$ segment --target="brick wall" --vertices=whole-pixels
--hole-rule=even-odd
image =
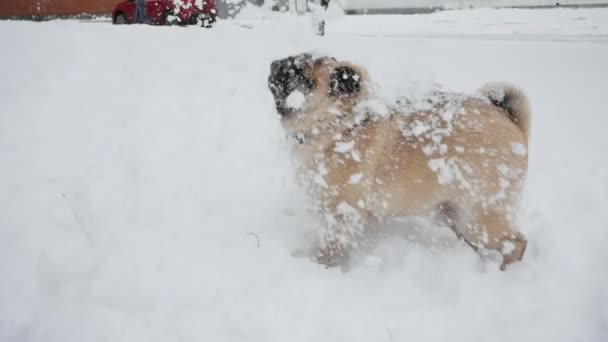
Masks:
[[[70,15],[86,13],[89,14],[110,14],[115,5],[122,0],[0,0],[0,17],[29,16],[64,15]]]

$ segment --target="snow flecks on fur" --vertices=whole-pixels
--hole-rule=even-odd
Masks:
[[[391,113],[390,109],[384,102],[379,99],[372,97],[368,99],[357,104],[354,110],[357,113],[365,114],[366,116],[370,116],[380,118],[384,118],[388,117]]]
[[[443,143],[444,138],[451,136],[455,122],[460,117],[467,114],[463,106],[464,96],[455,94],[435,93],[426,100],[415,103],[407,103],[403,106],[412,113],[417,119],[398,121],[401,132],[405,139],[412,144],[419,144],[424,154],[429,157],[437,157],[429,159],[428,167],[437,174],[438,183],[444,185],[456,183],[461,188],[467,190],[473,190],[472,177],[473,171],[466,161],[449,155],[450,150],[447,144]],[[455,145],[454,150],[459,153],[464,153],[464,147]]]
[[[361,181],[363,177],[363,174],[361,173],[351,174],[349,181],[349,184],[359,184]]]
[[[350,154],[351,159],[357,162],[361,162],[362,161],[361,159],[360,152],[357,150],[355,150],[353,149]]]
[[[416,120],[412,126],[410,126],[410,131],[407,133],[409,133],[415,137],[420,137],[424,134],[432,129],[432,128],[421,121]]]
[[[487,199],[487,204],[493,204],[501,200],[507,199],[507,192],[511,184],[510,179],[512,173],[508,166],[504,164],[500,164],[497,170],[499,174],[498,184],[498,188],[497,192]]]
[[[452,168],[450,167],[449,163],[446,163],[446,158],[439,158],[437,159],[431,159],[428,163],[429,168],[437,174],[439,184],[443,184],[443,185],[452,183],[454,177]]]
[[[354,237],[361,236],[364,230],[363,221],[360,211],[343,200],[336,207],[334,211],[326,206],[321,207],[321,212],[327,227],[320,234],[320,244],[322,249],[332,246],[342,249],[350,247],[357,247]]]
[[[464,190],[473,190],[473,183],[468,179],[472,179],[473,171],[471,167],[465,162],[457,158],[437,158],[429,160],[428,167],[437,174],[437,179],[439,184],[446,185],[456,183],[458,187]]]
[[[305,96],[301,91],[297,90],[294,90],[286,99],[286,103],[290,108],[300,110],[298,109],[302,109],[306,101],[306,97]]]
[[[343,202],[339,203],[336,209],[337,214],[341,215],[345,217],[349,218],[349,220],[360,221],[361,218],[358,211],[350,205],[347,203],[343,201]]]
[[[308,175],[312,180],[313,185],[323,188],[328,188],[328,184],[325,180],[325,176],[329,173],[327,167],[321,155],[321,156],[315,156],[316,163],[316,169],[312,173]]]
[[[481,241],[485,244],[489,243],[489,236],[487,232],[488,231],[483,231],[481,235]]]
[[[334,151],[338,153],[347,153],[351,152],[354,146],[355,142],[353,141],[350,141],[346,142],[336,142],[335,146]]]
[[[515,247],[516,247],[514,243],[510,241],[503,241],[502,244],[503,244],[502,251],[501,251],[503,255],[508,255],[512,253],[515,249]]]
[[[493,194],[483,202],[484,206],[491,206],[500,201],[508,200],[512,193],[518,189],[513,189],[513,186],[520,183],[525,174],[525,170],[515,169],[511,168],[505,164],[500,164],[496,171],[498,174],[498,180],[497,189],[495,193]],[[506,211],[512,211],[513,208],[507,207]]]
[[[334,148],[334,152],[339,153],[343,155],[345,159],[350,160],[357,162],[361,162],[360,152],[354,148],[355,146],[355,141],[349,141],[345,142],[341,141],[336,141]]]
[[[526,146],[520,143],[511,142],[511,151],[514,155],[521,156],[526,156],[527,152],[527,150]]]
[[[437,153],[440,155],[445,155],[447,154],[449,149],[447,144],[440,144],[431,143],[424,145],[422,148],[423,153],[428,156],[432,156],[433,154]]]
[[[416,116],[416,120],[406,122],[403,120],[398,122],[401,131],[404,137],[409,141],[430,141],[436,146],[437,151],[443,138],[452,134],[454,121],[460,116],[466,114],[462,105],[465,98],[464,96],[439,93],[429,97],[426,101],[413,104],[407,102],[402,106],[406,111],[412,115]]]
[[[327,112],[334,115],[338,116],[342,116],[343,113],[338,109],[333,107],[331,107],[327,109]]]

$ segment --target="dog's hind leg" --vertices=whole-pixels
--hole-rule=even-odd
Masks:
[[[500,270],[504,270],[512,263],[522,260],[524,254],[527,246],[527,241],[524,235],[517,230],[514,225],[512,220],[504,208],[498,207],[483,208],[481,205],[472,216],[472,220],[467,230],[469,232],[470,238],[476,240],[480,247],[499,252],[503,257],[503,261]]]
[[[457,236],[461,240],[465,242],[475,251],[479,249],[478,245],[469,240],[464,232],[466,228],[467,222],[466,214],[463,208],[462,208],[454,202],[446,201],[439,204],[434,212],[434,218],[437,223],[448,226]]]
[[[499,210],[495,208],[482,208],[481,206],[472,212],[468,212],[454,202],[445,201],[439,204],[437,207],[435,218],[440,223],[447,225],[457,236],[468,244],[473,250],[477,251],[481,248],[489,250],[494,250],[500,253],[503,257],[503,261],[501,266],[501,270],[505,270],[509,264],[522,260],[527,245],[527,241],[524,235],[516,230],[508,216],[503,210]]]
[[[503,261],[501,266],[501,270],[505,270],[509,264],[519,261],[523,258],[527,244],[525,236],[516,230],[506,212],[497,208],[484,208],[481,206],[471,212],[466,212],[463,208],[452,202],[444,202],[438,205],[437,210],[436,219],[451,228],[457,236],[463,240],[476,251],[480,249],[494,250],[500,253],[503,257]]]
[[[325,228],[319,236],[319,245],[315,257],[318,262],[329,267],[334,266],[344,266],[341,264],[348,263],[348,253],[350,249],[359,247],[359,243],[364,235],[368,214],[345,202],[341,202],[331,210],[323,210],[322,215],[325,224]]]

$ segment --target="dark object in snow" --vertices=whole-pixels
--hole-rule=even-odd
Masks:
[[[317,35],[322,36],[326,35],[325,34],[325,19],[323,18],[318,23],[317,31]],[[331,0],[321,0],[320,3],[321,6],[326,13],[327,10],[329,5],[329,1]],[[325,17],[325,13],[322,16]]]
[[[354,69],[347,66],[342,66],[336,68],[330,76],[330,83],[331,95],[339,97],[351,96],[358,93],[360,90],[360,78]]]
[[[136,3],[136,22],[140,24],[142,24],[147,23],[148,19],[147,18],[147,12],[146,5],[147,1],[145,0],[137,0]]]
[[[288,96],[293,92],[297,90],[307,95],[313,87],[313,83],[307,75],[306,70],[310,67],[306,64],[312,62],[312,56],[308,54],[304,54],[298,56],[285,58],[287,59],[275,61],[271,64],[271,72],[268,81],[269,87],[275,99],[276,108],[279,114],[285,116],[293,113],[294,109],[288,106],[286,102]]]
[[[317,35],[322,36],[326,35],[325,34],[325,20],[320,20],[322,21],[319,21],[317,29]]]
[[[490,84],[483,88],[481,91],[493,105],[504,110],[511,121],[517,125],[529,136],[529,125],[530,127],[529,117],[521,114],[529,111],[527,101],[525,101],[525,95],[518,88],[510,87],[505,84],[498,83],[494,84]]]
[[[180,0],[177,4],[172,0],[160,0],[156,1],[146,1],[146,9],[147,23],[158,25],[169,25],[173,24],[188,25],[200,23],[205,27],[210,27],[216,20],[218,12],[215,0],[206,0],[201,3],[195,0]],[[117,4],[112,14],[112,20],[114,24],[131,24],[137,22],[136,4],[136,0],[126,0]]]
[[[259,249],[260,245],[260,241],[258,235],[252,232],[247,232],[247,234],[252,236],[255,237],[255,238],[257,242],[257,246]]]

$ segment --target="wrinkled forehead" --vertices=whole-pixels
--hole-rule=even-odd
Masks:
[[[315,59],[314,65],[317,67],[331,67],[335,66],[339,64],[339,62],[336,58],[328,56],[317,56]]]
[[[284,60],[289,66],[302,69],[309,71],[313,71],[317,69],[323,68],[329,70],[333,67],[339,65],[339,61],[333,57],[328,56],[320,55],[313,53],[308,52],[297,55],[290,56]]]
[[[301,68],[305,68],[309,67],[313,64],[315,57],[310,53],[303,53],[301,54],[295,55],[287,57],[287,62],[293,66]]]

